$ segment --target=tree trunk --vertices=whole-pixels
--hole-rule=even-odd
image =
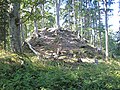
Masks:
[[[69,29],[71,28],[70,17],[71,17],[70,14],[70,1],[67,2],[69,2],[68,13],[68,23],[69,27],[68,25]]]
[[[45,27],[44,23],[45,25],[44,20],[44,3],[42,6],[42,27],[43,29]]]
[[[38,28],[37,21],[34,15],[34,33],[37,37],[38,35],[37,36],[38,31]],[[36,15],[36,7],[34,7],[34,12]]]
[[[101,17],[100,12],[100,6],[98,1],[99,13],[98,11],[99,15],[98,13],[99,17],[99,38],[100,42],[99,46],[101,51],[102,51],[102,40],[101,32],[100,28],[101,30],[100,24],[101,20],[100,22]]]
[[[95,46],[96,48],[99,44],[98,45],[99,40],[98,39],[98,35],[97,30],[98,30],[97,17],[97,11],[95,11],[95,17],[96,15],[95,20]]]
[[[90,33],[91,33],[90,44],[94,45],[93,44],[93,28]]]
[[[120,30],[120,0],[119,1],[119,13],[118,11],[119,19],[119,32]]]
[[[104,0],[104,6],[105,10],[104,8],[105,12],[105,39],[106,41],[105,40],[106,50],[106,60],[108,60],[108,22],[107,9],[107,0]]]
[[[82,12],[83,14],[82,10],[83,6],[82,7],[83,3],[83,0],[81,0],[81,12],[80,25],[81,28],[80,29],[81,40],[83,36],[83,17]]]
[[[25,42],[25,38],[24,29],[25,29],[23,24],[21,24],[21,43]]]
[[[79,0],[79,7],[78,11],[79,9],[78,14],[78,29],[77,38],[80,39],[81,38],[80,36],[80,32],[81,26],[80,28],[81,23],[80,25],[81,21],[81,15],[80,15],[82,11],[82,10],[81,6],[82,8],[81,3],[82,1]]]
[[[38,29],[37,22],[38,21],[34,20],[34,31],[37,35],[38,32]]]
[[[95,47],[95,21],[93,16],[93,44]]]
[[[6,20],[5,16],[3,16],[4,20],[4,26],[3,24],[4,34],[4,50],[6,50],[6,30],[7,32],[6,27]]]
[[[59,16],[60,10],[60,0],[56,0],[56,25],[58,29],[60,26],[60,14]]]
[[[76,29],[76,20],[75,7],[75,0],[72,0],[73,8],[73,31],[77,30]]]
[[[19,14],[20,7],[20,3],[16,2],[17,3],[12,3],[13,7],[9,15],[10,19],[10,24],[9,22],[10,26],[10,32],[11,46],[12,51],[16,53],[21,53],[22,52],[21,43],[20,30],[20,23],[19,25],[20,21],[20,12]]]

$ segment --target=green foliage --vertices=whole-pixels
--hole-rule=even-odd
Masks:
[[[98,66],[96,65],[85,64],[87,65],[84,64],[84,67],[87,67],[82,70],[84,71],[81,71],[82,75],[84,79],[83,90],[116,90],[120,88],[119,81],[120,83],[120,75],[119,77],[116,73],[120,74],[118,73],[120,73],[118,70],[115,70],[115,66],[114,65],[112,66],[106,65],[102,63],[100,64]],[[119,68],[118,66],[117,69]]]
[[[61,61],[49,61],[45,62],[39,61],[31,56],[30,55],[31,59],[25,56],[21,56],[14,54],[10,53],[6,53],[3,51],[1,51],[0,56],[0,89],[3,90],[119,90],[120,86],[120,69],[119,60],[111,62],[111,64],[109,63],[99,63],[98,65],[85,63],[79,64],[72,64],[74,65],[67,64]],[[21,60],[25,62],[22,64],[21,64]]]

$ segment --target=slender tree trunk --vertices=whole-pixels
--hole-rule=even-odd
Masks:
[[[67,2],[69,2],[68,13],[68,25],[70,26],[68,26],[70,30],[71,26],[70,21],[70,1]]]
[[[78,16],[78,20],[79,18],[78,23],[78,31],[77,38],[80,39],[80,33],[81,25],[80,27],[81,23],[81,15],[80,15],[82,10],[82,6],[81,5],[82,1],[79,0],[79,9],[78,13],[79,11]]]
[[[45,27],[44,23],[45,25],[44,20],[44,3],[42,6],[42,27],[43,29]]]
[[[76,29],[76,20],[75,7],[75,0],[72,0],[73,8],[73,31],[77,30]]]
[[[88,19],[87,14],[87,9],[88,3],[87,5],[88,0],[85,0],[84,4],[85,3],[84,9],[85,7],[85,14],[83,19],[84,21],[84,27],[83,30],[84,28],[83,34],[83,38],[84,36],[86,40],[86,36],[85,33],[86,35],[87,23]]]
[[[90,42],[93,46],[93,30],[91,30],[91,40]]]
[[[38,31],[38,27],[36,18],[34,16],[34,32],[37,36]],[[36,13],[36,7],[34,7],[34,13]]]
[[[93,44],[95,47],[95,21],[93,16]]]
[[[56,0],[56,25],[58,29],[60,26],[60,0]]]
[[[71,25],[70,22],[70,10],[68,10],[68,24],[70,26],[68,26],[70,30]]]
[[[98,35],[97,30],[98,30],[97,17],[97,11],[95,11],[95,17],[96,15],[95,20],[95,47],[98,46],[98,40],[99,42],[98,38]]]
[[[25,38],[24,29],[25,29],[23,24],[21,24],[21,34],[22,38],[21,41],[22,43],[25,42]]]
[[[6,50],[6,20],[5,16],[3,16],[4,22],[3,28],[4,30],[4,50]]]
[[[98,11],[99,15],[98,13],[99,17],[99,38],[100,42],[99,46],[101,51],[102,51],[102,38],[100,28],[100,21],[101,23],[100,18],[101,20],[100,8],[99,2],[98,1],[99,13]]]
[[[83,14],[82,10],[83,6],[83,0],[81,2],[81,16],[82,16],[80,20],[80,26],[81,24],[80,28],[81,27],[80,31],[81,39],[83,38],[83,17],[82,12]]]
[[[82,39],[83,35],[83,20],[81,16],[81,30],[80,28],[81,32],[80,33]]]
[[[119,19],[119,32],[120,30],[120,0],[119,1],[119,13],[118,11]]]
[[[37,35],[38,32],[38,29],[37,22],[38,21],[34,20],[34,31]]]
[[[11,4],[13,5],[13,8],[10,13],[9,15],[10,17],[10,32],[11,46],[13,52],[20,53],[22,52],[21,43],[20,29],[20,23],[19,25],[20,21],[20,12],[19,14],[20,7],[20,3],[16,2]]]
[[[24,28],[25,29],[24,34],[25,38],[27,38],[28,29],[26,24],[25,23]]]
[[[105,10],[104,8],[105,12],[105,36],[106,42],[105,40],[106,50],[106,60],[108,60],[108,21],[107,8],[107,0],[104,0],[104,6]]]

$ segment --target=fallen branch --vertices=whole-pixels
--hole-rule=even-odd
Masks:
[[[38,52],[32,48],[32,47],[29,42],[26,41],[26,42],[29,47],[33,52],[34,53],[38,56],[39,56],[39,52]]]

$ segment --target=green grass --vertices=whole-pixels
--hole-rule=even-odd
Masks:
[[[120,60],[112,60],[107,63],[104,62],[102,63],[97,64],[99,65],[86,63],[77,64],[75,63],[71,64],[65,63],[61,61],[38,61],[36,57],[34,56],[30,56],[29,58],[25,56],[21,56],[8,52],[4,53],[6,52],[3,50],[1,50],[0,57],[0,90],[120,90]],[[21,61],[24,61],[24,64],[21,64]]]

